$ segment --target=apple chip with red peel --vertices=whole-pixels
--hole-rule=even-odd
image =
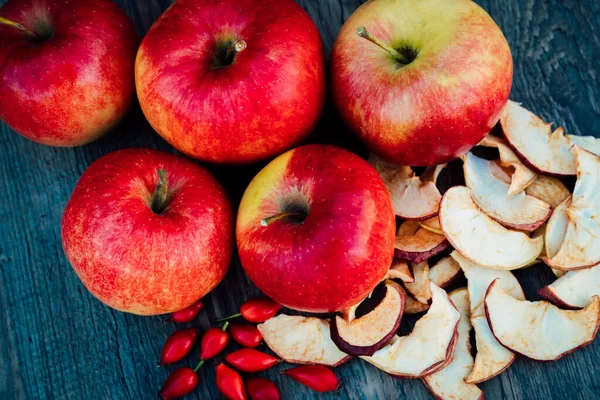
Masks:
[[[427,167],[424,171],[421,176],[421,180],[424,181],[428,181],[437,184],[437,181],[443,169],[447,167],[447,164],[441,164],[439,165]]]
[[[401,218],[407,220],[422,220],[427,219],[437,214],[441,195],[435,184],[431,179],[436,179],[438,174],[437,169],[433,169],[428,175],[425,180],[415,175],[413,170],[409,167],[403,166],[396,166],[379,158],[371,153],[367,161],[378,171],[390,193],[395,214]]]
[[[429,280],[434,283],[438,286],[444,289],[449,286],[453,284],[459,276],[461,272],[460,266],[456,260],[449,256],[447,256],[438,261],[434,266],[429,268]]]
[[[295,364],[323,365],[333,367],[341,365],[352,357],[342,352],[331,339],[329,323],[325,320],[313,317],[294,316],[281,314],[257,326],[267,346],[283,360]]]
[[[424,304],[419,302],[414,299],[409,295],[407,295],[405,305],[404,314],[411,315],[418,314],[426,311],[430,308],[430,304]]]
[[[385,346],[369,357],[360,357],[378,368],[390,374],[401,377],[418,378],[431,374],[439,370],[453,357],[456,344],[457,332],[460,317],[460,313],[456,308],[445,291],[431,283],[432,304],[428,312],[416,323],[412,332],[407,336],[396,336]]]
[[[413,298],[419,302],[425,304],[429,304],[432,295],[430,290],[429,267],[426,260],[416,265],[413,265],[414,282],[410,283],[405,283],[404,285],[407,291]]]
[[[568,222],[564,239],[557,253],[548,252],[544,262],[552,268],[566,270],[588,268],[600,263],[600,157],[575,145],[572,149],[577,162],[577,179],[571,201],[566,210]],[[547,228],[547,237],[553,233]]]
[[[555,208],[572,194],[570,192],[563,182],[556,178],[543,175],[538,175],[536,179],[525,189],[525,193],[530,196],[537,198],[549,204],[553,208]]]
[[[536,259],[543,249],[543,237],[532,238],[522,232],[507,229],[479,209],[472,199],[468,188],[463,186],[455,186],[447,191],[443,197],[440,207],[440,223],[445,236],[455,249],[477,264],[489,268],[511,270],[526,266]]]
[[[389,280],[385,282],[386,289],[386,293],[383,299],[373,310],[361,317],[349,323],[339,316],[333,316],[331,320],[331,337],[333,341],[339,349],[348,354],[356,356],[369,356],[382,347],[395,335],[400,325],[405,305],[406,294],[400,285]]]
[[[575,175],[577,172],[576,161],[569,149],[575,144],[593,153],[600,154],[600,145],[597,138],[589,137],[583,137],[565,134],[563,128],[559,127],[553,131],[550,123],[546,123],[536,115],[519,104],[509,100],[502,112],[500,120],[500,126],[507,141],[524,163],[538,172],[553,176],[564,176]]]
[[[463,256],[459,252],[455,251],[450,255],[460,266],[468,281],[468,289],[470,300],[471,322],[475,331],[477,350],[474,367],[466,380],[467,383],[477,383],[485,381],[499,374],[511,365],[516,356],[499,343],[492,334],[485,315],[484,302],[486,290],[492,282],[498,279],[499,284],[509,293],[516,298],[524,300],[525,296],[522,288],[518,281],[510,271],[494,270],[479,266]]]
[[[550,216],[552,212],[550,205],[534,197],[528,195],[522,191],[512,195],[508,195],[509,185],[494,177],[490,161],[478,157],[469,152],[463,157],[464,165],[464,172],[466,185],[471,191],[471,198],[480,209],[493,219],[505,226],[512,229],[528,231],[533,231],[543,224]]]
[[[461,314],[461,318],[458,327],[458,335],[456,347],[453,359],[446,367],[437,372],[422,378],[425,384],[437,399],[447,399],[476,400],[483,399],[483,393],[476,385],[465,382],[465,378],[469,375],[474,365],[474,361],[471,354],[470,333],[472,327],[470,321],[470,310],[469,295],[466,288],[461,288],[450,293],[450,298]]]
[[[544,235],[545,239],[545,257],[554,257],[560,249],[564,240],[567,230],[569,220],[567,210],[571,203],[571,198],[569,197],[556,207],[547,223]]]
[[[399,259],[394,259],[391,266],[386,275],[385,279],[399,279],[405,282],[414,282],[415,279],[412,268],[408,261]]]
[[[491,135],[487,135],[478,145],[480,146],[498,148],[500,159],[499,165],[504,168],[513,168],[514,172],[510,177],[510,182],[505,182],[510,184],[508,194],[510,195],[518,193],[527,188],[536,178],[536,174],[524,164],[519,158],[511,149],[508,144],[504,139]],[[500,176],[496,176],[500,179],[504,179]],[[499,171],[494,169],[497,174]]]
[[[450,244],[443,235],[436,234],[427,229],[422,228],[418,222],[414,221],[404,221],[400,226],[398,230],[395,242],[395,257],[398,258],[408,260],[416,264],[420,263],[450,247]]]
[[[436,216],[429,219],[423,221],[419,221],[419,225],[423,228],[437,234],[442,235],[443,235],[440,224],[439,225],[439,220],[438,216]]]
[[[600,296],[600,264],[590,268],[568,272],[548,286],[542,288],[538,291],[539,295],[545,298],[554,304],[560,307],[574,309],[586,307],[593,301],[594,296]]]
[[[343,319],[349,323],[350,323],[355,319],[356,311],[360,305],[364,300],[364,299],[358,303],[346,309],[340,311],[340,315],[341,314]]]
[[[516,299],[505,292],[496,280],[488,288],[485,298],[485,307],[487,319],[493,334],[502,345],[516,353],[537,361],[552,361],[560,358],[565,355],[590,343],[596,335],[600,321],[600,297],[595,296],[590,304],[582,310],[563,310],[546,301],[539,301],[533,302]]]

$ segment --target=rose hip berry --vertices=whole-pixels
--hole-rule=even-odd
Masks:
[[[280,360],[268,354],[252,349],[240,349],[227,355],[225,359],[228,364],[241,371],[251,373],[263,371],[268,369],[280,362]]]
[[[229,341],[229,336],[226,331],[228,325],[227,321],[222,328],[214,327],[208,330],[201,339],[201,344],[200,361],[193,371],[197,371],[203,364],[207,360],[213,358],[224,350]]]
[[[329,392],[338,390],[340,386],[340,382],[332,370],[323,366],[302,366],[283,371],[284,374],[304,385],[318,392]]]
[[[157,366],[175,363],[179,361],[189,354],[198,337],[198,330],[195,328],[190,328],[177,331],[170,335],[167,339],[163,347],[160,361]]]
[[[254,326],[249,324],[229,324],[228,330],[233,340],[242,346],[248,348],[255,348],[261,343],[262,339],[262,335],[258,329]]]
[[[173,313],[166,321],[172,321],[178,323],[184,323],[191,322],[199,313],[203,308],[203,302],[199,301],[179,311]]]
[[[246,384],[247,389],[250,396],[251,400],[281,400],[281,395],[276,385],[271,381],[267,379],[258,377],[255,377],[247,379]]]
[[[240,313],[236,314],[217,320],[217,322],[227,320],[241,316],[248,321],[254,323],[261,323],[273,317],[281,309],[281,305],[267,297],[257,297],[247,301],[241,306]]]
[[[171,373],[165,382],[159,393],[162,400],[169,400],[184,396],[192,391],[196,388],[198,381],[197,374],[190,367],[180,367]]]
[[[242,378],[239,373],[222,363],[216,368],[216,383],[219,390],[228,400],[247,400],[248,396]]]

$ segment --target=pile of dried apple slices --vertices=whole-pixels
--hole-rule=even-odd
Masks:
[[[445,165],[427,168],[419,175],[412,167],[391,164],[371,154],[368,161],[378,171],[390,193],[399,224],[395,244],[395,258],[382,283],[385,292],[377,304],[360,313],[369,302],[361,303],[328,318],[280,315],[258,326],[266,343],[281,358],[292,363],[337,366],[355,356],[392,375],[405,378],[420,378],[437,399],[482,399],[484,393],[475,385],[498,375],[512,364],[518,355],[541,361],[555,360],[589,343],[595,338],[600,322],[600,139],[567,135],[562,128],[555,129],[515,102],[510,101],[502,112],[497,135],[489,134],[477,146],[496,149],[496,159],[481,158],[475,149],[452,163],[462,163],[465,185],[440,190],[436,183]],[[528,301],[512,270],[526,268],[543,261],[559,279],[537,292],[546,300]],[[396,335],[407,314],[422,314],[407,336]],[[576,176],[573,191],[563,179]],[[470,349],[471,329],[475,337],[476,349]],[[449,291],[466,278],[467,286]]]

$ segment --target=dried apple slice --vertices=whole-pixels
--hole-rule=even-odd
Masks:
[[[600,155],[600,139],[592,136],[586,136],[568,135],[568,136],[572,143],[577,145],[582,148],[596,155]]]
[[[410,315],[417,314],[427,311],[430,307],[430,305],[421,303],[412,298],[410,295],[407,295],[406,300],[404,314]]]
[[[431,299],[430,283],[429,274],[429,267],[426,260],[416,265],[413,265],[414,282],[410,283],[405,283],[404,285],[407,291],[413,298],[419,302],[424,304],[428,304]]]
[[[498,179],[508,185],[512,184],[512,179],[511,177],[513,173],[512,171],[507,171],[507,168],[502,167],[499,162],[499,160],[492,160],[491,162],[490,160],[490,165],[491,173]]]
[[[395,242],[395,257],[398,258],[408,260],[416,264],[418,264],[427,259],[447,249],[450,245],[443,235],[439,235],[421,227],[419,223],[415,221],[404,221],[400,226],[398,230]]]
[[[446,367],[439,371],[422,378],[425,384],[437,399],[447,399],[476,400],[483,399],[483,393],[476,385],[465,382],[465,378],[469,375],[474,365],[474,361],[471,354],[470,333],[472,327],[470,321],[470,312],[469,295],[466,288],[462,288],[454,291],[448,295],[461,314],[461,318],[458,327],[458,335],[456,347],[453,360]]]
[[[511,149],[508,144],[504,139],[492,135],[488,135],[477,145],[481,146],[497,148],[499,152],[500,160],[500,166],[507,168],[513,168],[514,172],[511,177],[510,186],[508,191],[509,195],[515,194],[520,192],[527,188],[536,178],[536,174],[527,167]]]
[[[415,175],[413,170],[409,167],[403,166],[396,166],[383,160],[372,154],[370,154],[368,158],[369,163],[378,171],[391,195],[394,211],[396,215],[405,220],[425,220],[437,214],[441,195],[435,184],[431,179],[436,179],[438,174],[437,169],[432,170],[424,179]]]
[[[479,158],[469,152],[463,157],[464,163],[464,170],[466,186],[471,190],[471,197],[477,206],[490,217],[508,228],[527,231],[533,231],[543,224],[550,216],[552,212],[550,205],[536,198],[521,192],[512,195],[508,195],[509,185],[494,177],[490,161]]]
[[[439,223],[439,218],[436,216],[429,219],[423,221],[419,221],[419,225],[423,228],[437,234],[442,235],[443,235],[440,224]]]
[[[406,294],[400,285],[392,281],[388,280],[385,284],[386,288],[386,293],[383,299],[373,310],[361,317],[349,323],[339,316],[333,316],[331,320],[331,337],[333,341],[339,349],[348,354],[356,356],[369,356],[382,347],[388,342],[391,337],[395,335],[400,325],[405,305]]]
[[[544,235],[545,239],[545,257],[554,257],[560,249],[564,240],[567,230],[569,220],[568,217],[567,210],[571,202],[571,198],[569,197],[556,207],[546,226]]]
[[[405,282],[414,282],[415,280],[411,265],[405,260],[398,259],[394,259],[384,279],[399,279]]]
[[[390,374],[401,377],[418,378],[431,374],[439,370],[453,357],[457,334],[458,325],[460,318],[460,313],[453,304],[445,291],[432,283],[430,289],[432,293],[432,304],[429,310],[415,325],[412,332],[407,336],[396,336],[385,346],[369,357],[360,357],[378,368]]]
[[[548,252],[544,262],[552,268],[566,270],[588,268],[600,263],[600,157],[575,145],[572,149],[577,162],[577,179],[572,197],[571,203],[566,210],[568,221],[566,232],[564,238],[557,253],[553,255]]]
[[[514,352],[535,360],[544,361],[552,361],[560,358],[565,355],[590,343],[596,335],[600,321],[600,297],[594,296],[593,301],[585,308],[581,310],[563,310],[546,301],[540,301],[532,302],[515,299],[504,291],[495,280],[488,289],[485,299],[485,307],[487,319],[493,333],[500,343]]]
[[[452,257],[448,256],[438,261],[434,266],[429,268],[429,280],[434,283],[438,286],[444,289],[454,284],[460,275],[461,271],[460,265]]]
[[[443,197],[440,207],[440,223],[445,236],[455,249],[477,264],[489,268],[510,270],[519,268],[527,265],[536,259],[543,249],[543,237],[531,238],[523,232],[508,230],[479,209],[471,198],[469,188],[462,186],[455,186],[447,191]]]
[[[568,272],[548,286],[542,288],[538,291],[539,295],[545,298],[554,304],[560,307],[574,309],[586,307],[592,302],[594,296],[600,296],[600,264],[590,268]]]
[[[563,182],[556,178],[550,177],[543,175],[538,175],[536,179],[525,189],[525,193],[541,200],[549,204],[553,208],[555,208],[567,198],[570,197],[571,194]]]
[[[453,251],[451,256],[460,266],[468,281],[468,287],[471,309],[471,322],[474,327],[477,350],[473,370],[466,379],[466,383],[477,383],[485,381],[499,374],[511,365],[515,359],[515,355],[499,343],[492,334],[485,315],[484,302],[485,293],[491,282],[497,279],[500,285],[515,298],[524,300],[525,296],[522,288],[518,281],[510,271],[494,270],[479,266],[463,256],[458,251]]]
[[[335,367],[347,361],[352,357],[340,351],[331,338],[329,323],[325,320],[313,317],[306,317],[281,314],[257,326],[265,342],[270,349],[285,361],[296,364],[322,365]]]

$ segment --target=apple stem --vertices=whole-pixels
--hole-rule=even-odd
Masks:
[[[405,64],[410,64],[411,61],[391,46],[381,41],[376,37],[371,34],[364,26],[359,26],[356,31],[357,35],[368,40],[383,49],[387,51],[390,55],[401,63],[407,65]]]
[[[168,204],[167,202],[168,192],[168,184],[167,179],[166,170],[160,168],[157,172],[159,176],[159,179],[156,188],[152,197],[151,208],[155,213],[160,214],[165,210]]]
[[[37,33],[36,33],[23,25],[19,23],[0,16],[0,24],[7,25],[15,28],[23,32],[32,37],[38,37]]]
[[[237,53],[241,52],[247,48],[247,45],[245,41],[241,39],[240,39],[231,43],[227,49],[226,54],[226,60],[231,60],[232,63],[234,58],[237,54]]]
[[[290,217],[304,218],[303,217],[305,216],[301,214],[296,212],[281,212],[283,213],[276,214],[261,220],[261,226],[265,227],[269,225],[274,222]]]

